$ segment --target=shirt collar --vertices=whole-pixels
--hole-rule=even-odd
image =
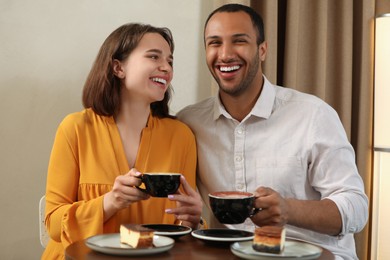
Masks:
[[[216,120],[222,115],[226,117],[227,118],[232,118],[229,113],[225,110],[224,106],[221,101],[218,93],[217,95],[214,100],[215,100],[214,105],[214,114],[213,119]]]
[[[263,118],[268,119],[271,115],[276,95],[275,89],[265,76],[263,75],[264,82],[262,90],[260,96],[256,102],[254,106],[248,116],[252,115]],[[231,115],[227,112],[222,103],[220,99],[219,95],[215,98],[214,107],[214,112],[213,119],[216,120],[222,115],[227,118],[232,119]]]

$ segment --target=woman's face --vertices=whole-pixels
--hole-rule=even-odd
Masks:
[[[144,101],[150,104],[150,103],[163,100],[166,91],[173,77],[173,56],[168,42],[158,33],[147,33],[142,38],[138,45],[124,62],[119,62],[120,71],[115,74],[122,79],[122,94],[134,101]]]

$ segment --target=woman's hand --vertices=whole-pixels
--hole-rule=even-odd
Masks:
[[[180,177],[181,184],[184,190],[184,192],[179,191],[178,193],[168,196],[168,200],[169,199],[176,202],[177,207],[173,209],[166,209],[166,213],[171,214],[175,214],[178,221],[182,221],[183,224],[192,228],[192,229],[196,229],[200,222],[203,204],[200,196],[188,183],[183,176]]]
[[[134,168],[127,173],[123,175],[116,177],[112,190],[104,195],[104,221],[107,220],[119,210],[127,207],[134,202],[147,199],[151,196],[137,189],[136,186],[140,186],[142,182],[139,176],[143,175]]]

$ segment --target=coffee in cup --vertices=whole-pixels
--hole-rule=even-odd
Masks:
[[[170,194],[175,194],[178,189],[180,185],[180,179],[181,173],[145,173],[140,177],[145,186],[145,189],[138,187],[137,188],[141,190],[154,197],[166,197]]]
[[[255,209],[253,203],[254,205],[255,198],[253,193],[236,191],[220,191],[216,192],[209,193],[209,200],[210,206],[214,215],[220,223],[227,224],[239,224],[244,222],[247,218],[252,216],[257,213],[258,209]]]

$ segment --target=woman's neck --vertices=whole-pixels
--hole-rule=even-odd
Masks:
[[[122,105],[120,110],[115,119],[118,130],[121,137],[124,150],[129,168],[131,168],[135,166],[143,129],[147,126],[148,119],[150,114],[150,105],[146,106],[145,105],[132,103],[131,105]]]
[[[148,119],[150,114],[150,105],[148,104],[131,102],[133,103],[122,103],[121,107],[118,113],[115,118],[117,125],[125,126],[125,129],[133,128],[134,129],[140,129],[144,128],[147,124]]]

